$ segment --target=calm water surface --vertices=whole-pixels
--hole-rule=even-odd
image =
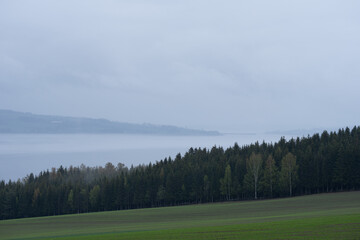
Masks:
[[[179,153],[183,154],[191,147],[212,148],[214,145],[226,148],[232,146],[237,142],[240,146],[249,144],[258,141],[275,142],[280,139],[281,135],[231,135],[231,134],[219,136],[163,136],[141,135],[126,135],[110,134],[106,135],[76,134],[0,134],[0,180],[16,180],[24,177],[30,173],[37,174],[44,170],[62,166],[67,167],[71,165],[78,166],[83,163],[88,166],[104,166],[106,162],[111,162],[115,165],[120,162],[127,166],[143,164],[154,163],[170,156],[173,158]]]

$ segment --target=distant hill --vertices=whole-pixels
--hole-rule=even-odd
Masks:
[[[220,135],[220,133],[216,131],[207,131],[183,128],[174,126],[146,124],[137,124],[116,122],[103,119],[81,118],[71,117],[40,115],[29,113],[18,112],[9,110],[0,110],[0,133],[20,133],[24,134],[28,133],[47,134],[82,133],[105,134],[111,133],[122,134],[142,134],[165,135]]]

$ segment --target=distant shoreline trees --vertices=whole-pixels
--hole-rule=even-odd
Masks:
[[[282,138],[276,143],[256,143],[241,147],[237,144],[225,150],[221,147],[190,149],[182,157],[179,153],[174,159],[169,157],[154,164],[144,165],[128,168],[120,163],[116,166],[108,162],[104,167],[73,167],[53,169],[42,172],[38,175],[30,174],[22,180],[5,182],[0,180],[0,219],[5,219],[102,211],[166,206],[234,200],[242,200],[272,198],[317,193],[360,189],[360,127],[355,127],[351,130],[348,128],[329,133],[325,131],[321,134],[300,138],[286,140]]]

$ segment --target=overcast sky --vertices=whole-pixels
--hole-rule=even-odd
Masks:
[[[125,122],[167,124],[185,127],[225,131],[256,132],[278,130],[345,127],[360,124],[360,1],[352,0],[251,1],[231,0],[225,1],[203,0],[162,1],[158,0],[96,1],[44,0],[20,1],[0,1],[0,108],[36,113],[101,118]]]

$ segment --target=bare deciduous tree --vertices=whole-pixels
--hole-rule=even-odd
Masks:
[[[283,180],[283,183],[289,187],[289,193],[291,197],[292,195],[292,190],[294,181],[297,179],[297,171],[298,167],[296,163],[296,158],[292,153],[288,153],[282,158],[281,165],[281,176]]]
[[[261,167],[262,167],[262,158],[261,154],[258,154],[252,153],[249,159],[247,159],[247,170],[249,174],[251,174],[252,177],[254,181],[254,196],[256,200],[257,198],[257,187],[259,179]]]

